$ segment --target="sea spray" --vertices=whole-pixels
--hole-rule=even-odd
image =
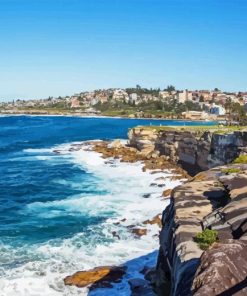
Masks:
[[[25,251],[25,245],[14,250],[10,246],[8,252],[16,259],[13,267],[3,271],[3,276],[1,280],[2,295],[38,295],[87,295],[87,288],[81,289],[73,287],[65,287],[63,283],[64,277],[79,270],[83,270],[103,265],[116,265],[123,264],[128,267],[127,272],[120,284],[115,284],[111,291],[111,295],[129,295],[129,287],[127,280],[132,277],[143,277],[141,271],[145,266],[151,267],[155,265],[158,245],[158,225],[145,225],[148,234],[137,239],[129,230],[127,226],[132,225],[143,225],[142,222],[152,218],[163,210],[168,203],[162,199],[162,189],[172,188],[180,183],[180,181],[171,181],[168,173],[151,174],[147,172],[142,172],[142,163],[123,163],[118,160],[107,161],[84,145],[77,151],[70,152],[71,148],[78,143],[60,145],[50,149],[34,149],[24,151],[40,161],[53,162],[69,162],[92,176],[93,186],[97,188],[99,194],[91,193],[73,195],[61,200],[29,203],[23,211],[28,215],[35,215],[37,219],[65,219],[71,215],[78,216],[81,220],[85,219],[92,222],[85,226],[77,233],[66,238],[51,238],[48,242],[37,243],[30,246],[28,252]],[[164,188],[149,186],[162,176],[166,177]],[[90,292],[90,295],[109,295],[109,289],[99,289]],[[149,198],[144,198],[144,194],[149,194]],[[119,237],[112,236],[115,231]],[[60,154],[52,152],[58,150]],[[22,263],[16,264],[19,259]],[[97,223],[92,221],[96,219]]]

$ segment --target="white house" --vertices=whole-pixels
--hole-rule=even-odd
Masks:
[[[224,107],[219,105],[213,104],[212,105],[211,109],[210,107],[210,112],[211,114],[220,115],[225,115],[226,113],[226,111]]]

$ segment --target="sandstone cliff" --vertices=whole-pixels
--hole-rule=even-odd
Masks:
[[[237,291],[239,295],[247,295],[247,286],[245,279],[247,272],[247,174],[247,165],[234,165],[229,167],[219,167],[199,174],[193,180],[178,187],[173,190],[171,196],[171,202],[164,212],[162,221],[163,227],[160,236],[160,253],[157,268],[159,272],[159,288],[163,295],[234,295],[227,291]],[[206,228],[218,231],[218,242],[204,252],[194,240],[195,235]]]
[[[189,128],[183,129],[183,127],[179,128],[157,127],[135,127],[137,128],[130,129],[128,133],[130,146],[134,147],[146,153],[157,152],[161,155],[165,155],[173,162],[181,164],[182,166],[193,174],[220,165],[230,163],[240,154],[247,152],[247,130],[240,130],[230,131],[226,129],[221,129],[211,128],[208,130],[205,128]]]
[[[188,182],[174,189],[171,193],[171,203],[164,211],[162,219],[162,229],[160,235],[160,248],[157,266],[157,275],[154,281],[158,295],[187,296],[192,295],[205,296],[247,295],[247,173],[247,164],[229,164],[238,156],[247,152],[247,130],[232,131],[212,129],[208,130],[192,129],[180,130],[173,128],[137,127],[129,131],[129,144],[146,155],[155,153],[162,156],[166,156],[170,161],[180,164],[192,173],[203,171]],[[206,229],[217,231],[217,241],[207,249],[201,249],[195,239],[196,235]]]
[[[163,192],[163,196],[171,200],[170,204],[164,211],[160,222],[160,215],[155,216],[152,220],[143,221],[143,228],[130,228],[131,232],[140,237],[146,235],[145,224],[159,224],[162,228],[160,234],[160,247],[156,270],[144,270],[145,279],[133,278],[128,281],[133,296],[155,295],[150,284],[153,284],[155,292],[160,296],[208,296],[247,295],[247,164],[228,164],[241,153],[246,162],[247,130],[229,132],[216,130],[207,131],[198,129],[181,130],[170,128],[137,127],[129,131],[129,145],[123,145],[119,140],[111,143],[101,141],[91,143],[93,150],[101,154],[103,158],[116,158],[126,162],[142,161],[144,170],[163,171],[169,169],[174,173],[174,177],[188,181],[172,190],[168,189]],[[121,267],[108,267],[102,266],[95,269],[76,273],[65,279],[65,284],[69,285],[84,286],[92,283],[91,290],[95,287],[108,287],[117,282],[121,281],[126,270]],[[195,239],[200,232],[210,230],[217,233],[217,240],[207,248],[203,248]],[[192,178],[187,175],[185,171],[176,165],[178,163],[190,170],[196,168],[194,172],[205,170]],[[118,236],[116,231],[113,236]]]

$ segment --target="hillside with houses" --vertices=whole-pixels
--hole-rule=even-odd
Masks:
[[[247,107],[247,92],[225,92],[216,88],[213,90],[176,90],[174,86],[170,85],[165,89],[147,89],[137,85],[136,87],[123,89],[119,88],[115,88],[81,92],[71,96],[59,97],[51,97],[44,99],[36,99],[28,100],[18,99],[8,102],[0,102],[0,112],[4,114],[66,114],[91,115],[120,116],[134,118],[140,118],[144,117],[151,118],[167,118],[197,120],[211,120],[220,119],[224,120],[230,117],[232,121],[245,120]]]

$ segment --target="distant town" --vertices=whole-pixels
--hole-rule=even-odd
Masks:
[[[234,121],[245,123],[246,119],[247,103],[247,92],[226,92],[222,91],[217,88],[213,90],[176,90],[174,86],[170,85],[165,89],[148,89],[137,85],[136,87],[123,89],[120,88],[97,90],[89,92],[83,92],[69,96],[55,98],[51,97],[44,99],[34,99],[28,100],[18,99],[8,102],[0,102],[0,113],[5,114],[12,114],[69,115],[73,114],[80,116],[86,115],[119,116],[133,118],[167,118],[197,120],[205,120],[230,119]]]

